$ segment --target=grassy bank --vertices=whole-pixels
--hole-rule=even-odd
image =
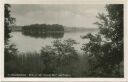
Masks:
[[[46,56],[46,54],[41,54],[34,52],[36,53],[32,53],[28,52],[30,53],[21,53],[15,56],[15,59],[5,64],[7,66],[5,66],[8,71],[7,72],[9,73],[5,73],[5,76],[10,76],[14,77],[16,73],[17,74],[25,74],[25,78],[26,76],[29,77],[37,77],[34,75],[38,74],[37,76],[38,78],[40,73],[42,77],[48,77],[47,74],[57,74],[54,76],[53,77],[59,76],[62,77],[67,77],[65,76],[72,77],[80,77],[85,76],[85,74],[87,71],[88,66],[87,62],[87,58],[79,55],[78,57],[79,58],[73,61],[69,61],[73,59],[58,60],[58,56]],[[32,74],[35,76],[30,76],[30,74]],[[62,62],[58,62],[60,61],[64,61]],[[61,76],[59,75],[64,74]],[[51,75],[50,76],[51,78]]]

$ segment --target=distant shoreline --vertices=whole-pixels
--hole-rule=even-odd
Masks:
[[[76,27],[64,27],[64,32],[77,32],[77,31],[85,31],[88,30],[89,31],[90,30],[91,31],[91,30],[98,30],[98,28],[76,28]],[[16,32],[16,31],[22,31],[22,28],[23,26],[12,26],[12,32]],[[58,32],[58,31],[54,31],[54,32]],[[48,31],[47,32],[48,32]],[[53,31],[52,31],[53,32]]]

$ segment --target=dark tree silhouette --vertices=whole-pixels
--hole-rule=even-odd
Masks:
[[[6,4],[4,6],[5,9],[4,9],[5,14],[4,14],[4,25],[6,25],[4,26],[4,42],[5,44],[4,45],[6,46],[4,47],[4,66],[5,68],[4,68],[5,70],[4,71],[5,71],[5,77],[9,73],[13,72],[14,69],[13,69],[13,65],[12,64],[14,64],[12,63],[12,64],[10,62],[11,62],[11,60],[14,60],[16,58],[14,57],[16,55],[17,52],[17,49],[15,48],[15,45],[11,44],[8,43],[8,41],[11,36],[10,36],[10,33],[11,33],[11,27],[9,26],[15,22],[15,18],[11,17],[11,15],[10,15],[10,9],[9,8],[11,7],[9,4]],[[12,68],[10,66],[12,65]],[[11,64],[9,65],[9,63]]]
[[[85,44],[83,47],[84,52],[90,56],[90,60],[91,66],[90,75],[96,76],[111,77],[111,76],[116,77],[116,76],[118,77],[123,76],[120,73],[119,69],[120,67],[120,63],[123,62],[123,5],[121,4],[109,4],[111,5],[106,5],[106,9],[107,13],[106,14],[104,13],[98,15],[97,18],[100,19],[100,22],[96,22],[95,24],[97,24],[99,28],[99,33],[95,35],[89,34],[82,38],[88,38],[90,39],[89,43]]]
[[[5,14],[4,12],[4,26],[5,24],[4,30],[4,34],[5,44],[7,44],[7,42],[10,37],[11,29],[10,25],[14,23],[15,22],[15,18],[14,18],[10,16],[10,12],[11,12],[9,8],[12,7],[8,4],[5,4],[4,8],[5,6],[4,10]]]
[[[61,25],[55,24],[51,25],[47,24],[49,25],[45,24],[33,24],[31,25],[27,25],[22,27],[22,31],[35,32],[39,32],[37,33],[44,32],[53,32],[62,31],[63,32],[64,31],[64,27]]]

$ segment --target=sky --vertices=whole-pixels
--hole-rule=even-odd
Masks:
[[[76,27],[81,28],[79,27],[90,28],[96,28],[96,25],[92,24],[98,20],[96,17],[98,13],[101,13],[105,11],[104,7],[106,6],[103,4],[84,4],[80,5],[76,4],[72,5],[74,4],[12,4],[11,7],[11,13],[12,17],[16,18],[16,25],[20,25],[20,26],[32,24],[58,24],[63,25],[69,27]]]

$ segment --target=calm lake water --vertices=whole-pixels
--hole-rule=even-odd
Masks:
[[[48,36],[46,35],[42,37],[38,37],[38,34],[37,36],[33,36],[25,35],[21,32],[12,32],[11,35],[12,37],[10,39],[10,43],[14,43],[18,49],[19,52],[36,52],[34,51],[38,52],[42,49],[41,48],[46,46],[47,45],[52,45],[52,42],[57,39],[63,40],[70,39],[77,40],[75,41],[79,43],[75,45],[74,44],[75,49],[79,51],[81,51],[80,48],[81,48],[83,43],[86,43],[90,40],[86,39],[83,39],[79,36],[83,36],[89,33],[93,33],[93,34],[97,33],[98,30],[86,30],[88,31],[84,31],[80,32],[82,31],[74,32],[66,32],[62,35],[57,38],[55,36],[53,37],[52,38],[53,34],[52,36]]]

